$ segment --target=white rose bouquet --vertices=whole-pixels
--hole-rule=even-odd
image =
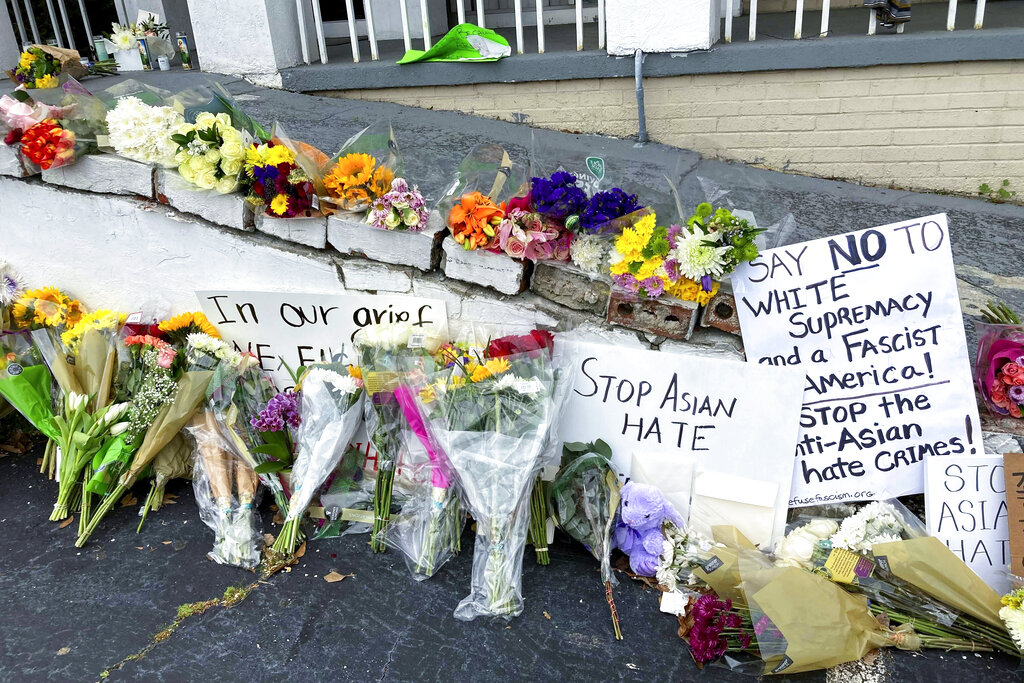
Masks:
[[[119,99],[115,107],[106,116],[110,144],[117,154],[139,162],[170,167],[175,165],[176,144],[170,136],[184,124],[184,117],[172,108],[167,106],[150,106],[137,97],[129,96]]]
[[[183,123],[169,139],[178,147],[174,157],[179,173],[187,182],[205,190],[214,190],[222,195],[236,191],[239,186],[239,177],[244,164],[245,152],[251,141],[244,138],[246,134],[232,126],[229,114],[204,112],[198,115],[194,124]]]

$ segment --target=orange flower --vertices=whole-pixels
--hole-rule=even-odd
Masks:
[[[473,192],[462,196],[459,202],[452,207],[448,219],[450,229],[456,242],[468,250],[485,248],[493,242],[496,236],[496,229],[505,215],[505,204],[497,205],[488,197],[479,192]]]
[[[374,199],[390,191],[392,182],[395,176],[394,171],[386,166],[379,166],[374,172],[370,184],[370,193]]]
[[[371,178],[377,161],[371,155],[365,154],[353,153],[340,158],[324,179],[324,183],[333,196],[341,196],[348,188],[366,184]]]

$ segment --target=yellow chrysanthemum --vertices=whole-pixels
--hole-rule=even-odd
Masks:
[[[425,404],[429,404],[436,400],[436,393],[432,385],[428,385],[428,386],[420,390],[419,393],[420,400]]]
[[[270,147],[264,156],[265,165],[271,165],[276,166],[282,163],[295,163],[295,159],[294,155],[289,148],[283,145],[275,145],[274,147]]]
[[[505,358],[496,358],[488,360],[485,366],[488,371],[491,375],[497,375],[505,372],[510,369],[510,362]]]
[[[204,333],[214,338],[219,339],[221,335],[202,312],[189,312],[180,314],[159,323],[159,329],[170,336],[183,342],[186,335],[198,332]]]
[[[261,153],[260,147],[266,148],[266,146],[256,146],[254,145],[247,148],[245,152],[244,162],[247,175],[251,178],[254,176],[253,169],[255,167],[264,165],[263,155]]]
[[[452,387],[465,385],[466,381],[465,377],[461,376],[453,376],[451,379],[451,383]]]
[[[106,330],[118,330],[124,323],[126,319],[126,314],[108,310],[101,310],[86,314],[80,320],[61,335],[61,340],[72,352],[76,352],[79,343],[86,332],[91,329]]]
[[[626,228],[620,236],[616,239],[615,246],[617,251],[622,254],[625,260],[630,261],[640,260],[642,258],[641,253],[651,236],[643,237],[637,228]]]
[[[647,261],[644,261],[635,275],[638,280],[643,280],[648,278],[655,274],[655,273],[662,264],[662,259],[659,257],[655,257]]]
[[[26,51],[21,54],[19,61],[19,67],[26,69],[30,69],[34,61],[36,61],[37,57],[29,52]]]
[[[42,77],[35,79],[35,88],[40,89],[56,88],[59,84],[59,79],[52,74],[47,74]]]
[[[288,197],[284,194],[278,194],[272,199],[270,206],[272,212],[279,216],[284,215],[288,209]]]
[[[610,273],[613,275],[617,275],[624,274],[629,272],[629,266],[630,262],[626,260],[622,260],[610,266]]]

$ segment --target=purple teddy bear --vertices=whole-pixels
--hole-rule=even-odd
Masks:
[[[667,518],[680,528],[684,528],[684,521],[656,486],[630,481],[623,486],[620,493],[621,499],[613,536],[613,545],[623,551],[629,558],[631,570],[637,575],[653,577],[657,569],[659,556],[662,552],[664,537],[661,530],[663,520]]]

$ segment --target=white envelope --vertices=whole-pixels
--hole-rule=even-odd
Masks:
[[[732,525],[745,535],[750,541],[761,548],[770,549],[777,531],[781,534],[782,529],[775,530],[776,509],[779,487],[778,483],[748,478],[716,471],[698,470],[694,476],[692,501],[690,507],[689,526],[711,538],[711,527],[718,525]]]
[[[655,486],[660,490],[684,520],[689,516],[695,459],[677,452],[633,450],[630,471],[630,480]]]

